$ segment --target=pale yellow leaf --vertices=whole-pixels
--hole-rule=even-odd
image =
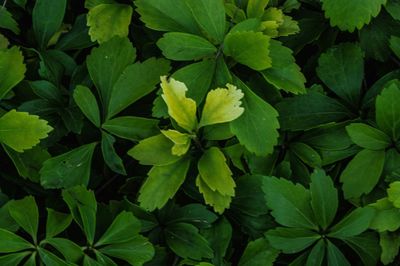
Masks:
[[[172,148],[171,149],[172,154],[174,155],[181,156],[185,154],[186,154],[190,147],[191,141],[191,137],[189,134],[178,132],[180,131],[174,130],[161,130],[161,133],[166,137],[171,140],[174,144]]]

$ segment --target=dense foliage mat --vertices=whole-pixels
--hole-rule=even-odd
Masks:
[[[0,265],[71,265],[198,266],[339,265],[399,265],[400,229],[400,0],[19,0],[0,0]]]

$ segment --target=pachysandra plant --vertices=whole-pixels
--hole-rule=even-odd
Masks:
[[[187,88],[185,84],[172,78],[168,80],[166,76],[161,76],[162,97],[168,108],[168,112],[176,129],[161,130],[160,134],[141,141],[127,153],[144,165],[153,165],[146,180],[140,190],[138,199],[141,206],[148,210],[152,210],[163,207],[175,194],[183,183],[191,165],[197,164],[198,175],[195,182],[206,203],[213,206],[214,210],[221,213],[228,207],[234,194],[235,182],[225,156],[219,147],[213,145],[206,139],[202,139],[201,129],[212,125],[230,122],[241,116],[245,110],[241,105],[241,100],[245,94],[232,84],[227,84],[225,88],[216,88],[207,94],[199,121],[197,117],[197,104],[193,99],[186,97]],[[192,155],[196,152],[202,153],[198,160]],[[156,200],[153,196],[157,191],[159,196]]]

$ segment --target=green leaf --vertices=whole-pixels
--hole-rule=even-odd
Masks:
[[[211,57],[217,52],[217,48],[211,43],[207,40],[203,38],[196,35],[185,33],[175,32],[170,33],[165,33],[162,38],[157,41],[157,45],[161,50],[163,54],[166,58],[178,61],[187,61],[200,59],[206,57]]]
[[[85,13],[83,13],[76,18],[71,30],[66,34],[61,36],[56,45],[56,49],[63,50],[76,50],[83,49],[89,47],[94,44],[91,41],[90,37],[88,33],[89,29],[87,26],[87,17]]]
[[[53,128],[47,124],[47,121],[41,120],[38,116],[34,115],[30,115],[25,112],[18,112],[15,110],[11,110],[0,118],[0,141],[8,146],[18,152],[22,152],[27,149],[30,149],[39,143],[41,139],[46,138],[48,134]]]
[[[171,31],[184,32],[196,34],[200,34],[196,21],[193,16],[190,10],[185,1],[179,0],[138,0],[134,3],[137,7],[137,11],[140,15],[140,19],[145,23],[147,27],[154,30],[165,31]]]
[[[14,200],[8,203],[8,209],[11,216],[21,228],[29,234],[32,238],[35,244],[37,242],[37,238],[39,219],[39,213],[37,205],[35,200],[33,196],[28,196],[20,200]]]
[[[113,87],[107,114],[107,118],[112,117],[126,108],[130,105],[154,90],[159,82],[161,76],[166,74],[170,70],[170,66],[168,60],[162,59],[151,58],[141,63],[136,63],[125,68]]]
[[[20,265],[20,262],[32,252],[19,252],[17,253],[13,253],[5,255],[0,256],[0,264],[4,266],[11,266]],[[26,262],[24,265],[28,266]]]
[[[46,48],[51,38],[60,28],[62,24],[66,8],[67,0],[62,0],[55,2],[51,0],[37,0],[34,7],[32,12],[33,28],[37,42],[42,50]]]
[[[198,230],[195,226],[185,223],[176,223],[167,226],[165,230],[165,235],[166,241],[169,247],[178,255],[183,258],[190,258],[198,260],[202,258],[213,258],[213,251],[210,247],[208,242],[203,236],[199,234]]]
[[[381,260],[384,265],[390,264],[390,263],[394,261],[399,252],[400,244],[400,238],[399,238],[397,233],[396,233],[382,232],[384,233],[380,233],[380,246],[382,250],[381,255]]]
[[[272,67],[272,61],[269,55],[270,53],[269,47],[270,45],[270,37],[264,35],[260,32],[245,31],[241,32],[228,33],[225,38],[224,45],[224,54],[231,57],[236,60],[236,61],[253,69],[259,71]]]
[[[154,165],[158,166],[167,165],[179,161],[180,157],[172,154],[172,149],[175,144],[162,134],[161,134],[140,141],[135,147],[128,151],[128,155],[139,161],[140,164],[147,165]]]
[[[172,198],[176,193],[185,180],[188,169],[189,169],[190,161],[189,159],[183,158],[183,159],[165,166],[155,166],[149,171],[147,180],[143,184],[140,190],[138,199],[141,207],[149,211],[155,210],[156,208],[160,209],[166,204],[168,200]],[[158,195],[155,199],[154,195]]]
[[[344,43],[329,49],[326,53],[325,53],[320,56],[318,63],[317,73],[319,77],[333,92],[353,106],[357,106],[359,102],[361,87],[364,74],[364,70],[363,53],[359,45],[350,43]]]
[[[60,258],[51,252],[39,247],[38,250],[38,252],[40,256],[41,261],[47,266],[56,265],[63,266],[67,266],[71,265]]]
[[[260,238],[255,240],[248,243],[239,262],[239,266],[272,266],[279,254],[279,251],[271,247],[271,246],[265,238]]]
[[[191,132],[197,128],[197,122],[196,111],[197,109],[195,101],[191,99],[186,97],[186,91],[188,90],[185,84],[172,78],[168,80],[164,75],[161,79],[161,85],[163,92],[162,97],[167,105],[168,107],[168,113],[178,124],[180,126],[190,132]]]
[[[17,22],[15,20],[10,12],[6,9],[4,5],[3,6],[0,11],[0,28],[8,29],[9,30],[18,35],[20,33],[20,29]]]
[[[185,0],[186,3],[190,9],[195,20],[202,31],[213,43],[219,44],[223,41],[225,34],[226,21],[225,18],[225,10],[224,6],[223,1],[217,0]]]
[[[374,208],[376,211],[369,228],[376,230],[378,232],[391,231],[391,232],[395,231],[400,228],[400,209],[394,207],[392,202],[389,201],[388,198],[383,198],[374,203],[369,205],[369,206]]]
[[[294,184],[288,180],[284,179],[279,179],[275,177],[267,177],[263,184],[263,188],[268,207],[272,210],[271,214],[279,224],[290,227],[294,227],[316,229],[317,227],[314,221],[314,217],[312,209],[310,205],[310,192],[301,185],[299,184]]]
[[[282,90],[296,94],[301,94],[306,93],[305,83],[307,81],[301,71],[300,67],[296,64],[295,59],[292,54],[292,50],[282,45],[279,41],[271,40],[269,48],[270,50],[270,55],[272,62],[271,68],[266,69],[261,72],[263,76],[267,81],[278,89]]]
[[[279,113],[269,104],[252,92],[243,82],[236,78],[236,85],[245,95],[242,101],[242,106],[245,111],[241,116],[230,123],[231,127],[231,132],[236,135],[240,143],[249,151],[259,156],[264,156],[272,153],[274,146],[277,144],[279,123],[277,118]]]
[[[78,85],[75,89],[73,93],[73,97],[76,103],[84,114],[95,126],[100,127],[100,111],[95,97],[91,91],[86,86]]]
[[[240,106],[242,102],[241,101],[244,95],[242,91],[235,86],[230,84],[226,84],[227,89],[223,88],[218,88],[210,91],[207,95],[200,122],[199,127],[233,121],[242,115],[244,111],[244,108]]]
[[[84,232],[88,241],[90,245],[92,245],[95,237],[96,221],[97,204],[95,196],[93,191],[88,190],[82,186],[76,186],[62,191],[62,196],[64,200],[67,204],[71,212],[71,214],[74,219]]]
[[[218,219],[218,216],[208,209],[205,205],[193,203],[194,204],[189,204],[179,208],[174,211],[168,219],[168,224],[183,222],[192,224],[199,228],[210,228],[212,223],[214,227],[215,226],[214,222]],[[222,223],[225,224],[227,223]]]
[[[322,161],[321,157],[318,153],[318,152],[308,145],[304,143],[300,142],[297,142],[290,144],[290,151],[303,161],[306,164],[312,167],[316,168],[321,167],[322,163]]]
[[[282,129],[295,131],[300,130],[304,130],[314,128],[318,126],[332,122],[336,122],[344,120],[350,117],[349,111],[339,102],[323,94],[316,92],[309,92],[308,94],[283,99],[276,107],[279,113],[279,119]]]
[[[188,89],[187,93],[187,97],[192,98],[199,105],[202,101],[209,89],[213,78],[216,66],[215,60],[203,60],[203,61],[196,63],[191,64],[177,70],[172,76],[173,78],[182,82],[186,85]]]
[[[265,233],[265,235],[272,247],[282,251],[282,252],[291,254],[296,253],[305,249],[322,237],[315,232],[306,229],[300,228],[291,228],[277,227],[274,229],[270,230]]]
[[[84,255],[82,248],[70,240],[62,238],[49,238],[45,240],[42,243],[48,244],[55,248],[55,249],[61,253],[68,262],[77,263],[81,260]]]
[[[391,143],[391,139],[383,132],[378,129],[372,127],[368,125],[360,123],[352,123],[345,128],[352,141],[359,146],[366,149],[377,150],[383,150],[387,148]]]
[[[68,152],[49,159],[43,163],[43,165],[40,171],[40,175],[41,185],[46,188],[69,188],[78,185],[83,185],[87,186],[89,182],[91,169],[91,160],[97,143],[90,143],[92,144],[83,145]]]
[[[101,4],[94,7],[90,9],[87,15],[87,25],[90,27],[89,32],[92,41],[97,41],[100,43],[106,42],[115,36],[122,37],[127,37],[129,32],[129,25],[131,21],[131,18],[133,11],[132,7],[128,5],[114,3],[112,4]]]
[[[396,83],[390,83],[392,84],[384,88],[380,95],[377,96],[376,101],[376,121],[379,128],[395,140],[398,140],[400,136],[400,108],[396,100],[400,95],[400,90]]]
[[[64,231],[67,227],[68,228],[72,221],[72,215],[63,213],[47,208],[47,212],[46,233],[46,239],[52,238],[57,235]]]
[[[9,49],[0,49],[0,100],[5,97],[14,86],[24,79],[24,75],[26,71],[26,67],[23,62],[24,62],[24,58],[18,47],[15,46]]]
[[[113,244],[121,243],[129,241],[136,237],[140,230],[141,225],[139,220],[130,212],[123,211],[117,216],[109,227],[99,240],[97,241],[96,246],[106,245]]]
[[[386,11],[395,19],[398,20],[400,19],[400,2],[397,0],[388,0],[385,6]]]
[[[391,36],[389,41],[389,45],[391,49],[398,58],[400,58],[400,38],[395,36]]]
[[[318,217],[318,222],[322,229],[326,229],[332,222],[335,217],[338,207],[338,196],[336,188],[334,186],[332,179],[328,176],[327,176],[323,170],[319,170],[315,170],[311,176],[310,192],[311,194],[311,206],[316,217]]]
[[[28,242],[24,239],[17,235],[11,232],[4,229],[0,228],[0,240],[1,238],[0,245],[0,253],[5,253],[16,252],[28,249],[31,249],[35,247],[32,244]]]
[[[116,142],[115,138],[111,135],[103,131],[102,130],[102,134],[101,147],[104,160],[108,167],[113,171],[122,175],[126,175],[126,171],[122,160],[118,154],[116,152],[114,148],[114,143]]]
[[[100,252],[112,257],[115,257],[127,261],[131,265],[136,266],[140,266],[151,260],[154,255],[154,249],[151,243],[145,238],[139,235],[138,235],[133,239],[123,243],[108,245],[99,249]]]
[[[320,239],[313,247],[310,252],[307,259],[306,266],[319,266],[323,265],[323,262],[325,255],[326,246],[324,240]]]
[[[132,45],[128,38],[123,38],[115,37],[110,40],[101,44],[100,46],[91,50],[91,54],[87,58],[86,63],[90,76],[94,83],[100,96],[101,101],[104,109],[107,110],[114,85],[120,77],[126,67],[134,62],[136,57],[136,50]]]
[[[328,236],[340,239],[359,235],[369,228],[371,222],[375,214],[375,210],[370,207],[366,207],[362,208],[358,208],[356,209],[346,216],[334,226],[330,230]]]
[[[215,223],[214,222],[213,227],[201,230],[201,234],[205,237],[214,252],[214,256],[212,260],[213,263],[218,265],[224,263],[225,259],[224,259],[227,254],[228,248],[230,245],[232,238],[232,233],[233,229],[230,223],[226,218],[222,218]]]
[[[378,244],[378,239],[376,233],[365,233],[358,236],[343,238],[342,240],[356,252],[366,266],[373,266],[377,265],[381,251]]]
[[[265,8],[266,8],[269,2],[269,0],[249,0],[247,4],[247,10],[246,8],[247,17],[250,18],[256,18],[256,17],[260,18],[263,16]]]
[[[196,186],[198,187],[199,191],[203,196],[204,199],[206,203],[207,204],[212,206],[215,212],[221,214],[223,213],[225,209],[229,208],[232,199],[230,195],[224,195],[215,190],[213,190],[204,182],[200,176],[197,176],[196,181]]]
[[[159,133],[159,130],[157,126],[159,122],[158,120],[131,116],[122,116],[108,120],[102,124],[102,128],[106,130],[110,133],[121,138],[130,140],[137,141],[153,136]]]
[[[388,200],[393,203],[393,206],[397,208],[400,208],[400,181],[396,181],[392,183],[391,183],[388,189],[387,190],[388,196]]]
[[[385,158],[385,152],[381,150],[377,151],[369,150],[366,149],[361,151],[351,160],[343,171],[340,177],[340,182],[343,183],[343,187],[344,195],[346,199],[359,197],[363,194],[368,194],[375,187],[378,182],[382,172],[384,164]]]
[[[322,7],[325,12],[325,17],[329,18],[331,26],[338,26],[341,30],[346,31],[353,32],[356,28],[361,29],[365,24],[369,24],[372,17],[376,17],[379,13],[381,9],[381,6],[385,4],[387,0],[371,0],[367,1],[359,0],[348,1],[344,0],[322,0]],[[360,8],[361,5],[364,8]]]
[[[173,155],[182,156],[187,153],[190,147],[191,141],[191,137],[189,134],[178,132],[180,131],[172,130],[161,130],[161,133],[175,144],[173,146],[171,149],[171,152]]]
[[[198,170],[201,178],[204,182],[212,191],[216,191],[221,194],[227,196],[235,196],[235,182],[232,177],[232,173],[229,167],[226,162],[224,154],[216,147],[212,147],[207,150],[203,154],[198,163]]]
[[[327,260],[328,266],[351,266],[351,265],[343,254],[331,241],[327,240]]]

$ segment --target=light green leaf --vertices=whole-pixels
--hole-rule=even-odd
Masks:
[[[376,17],[379,13],[382,5],[386,3],[386,0],[354,0],[350,1],[342,0],[322,0],[322,8],[325,12],[325,17],[329,18],[331,26],[338,26],[341,30],[346,31],[353,32],[356,28],[361,29],[365,24],[369,24],[372,17]]]
[[[142,236],[138,235],[133,239],[123,243],[108,245],[99,249],[100,252],[112,257],[119,258],[119,259],[127,261],[130,265],[135,266],[141,266],[152,259],[154,255],[155,251],[151,243],[145,238]]]
[[[400,209],[394,207],[392,202],[385,197],[370,205],[369,206],[374,208],[376,211],[375,215],[372,221],[371,220],[370,228],[375,230],[378,232],[391,231],[391,232],[395,231],[400,228]]]
[[[331,223],[335,217],[338,207],[338,196],[336,188],[334,186],[332,179],[328,176],[327,176],[323,170],[316,169],[311,176],[310,192],[311,194],[311,206],[316,217],[318,217],[318,222],[322,229],[326,229]]]
[[[20,251],[35,248],[32,244],[28,242],[24,239],[17,235],[11,232],[4,229],[0,228],[0,240],[1,238],[0,245],[0,252],[3,253],[17,252]]]
[[[62,196],[64,200],[67,204],[74,219],[84,232],[88,241],[91,246],[94,240],[96,227],[96,222],[97,202],[93,191],[89,190],[82,186],[75,186],[75,187],[63,190],[62,192]]]
[[[165,235],[166,241],[169,247],[178,255],[183,258],[190,258],[198,260],[202,258],[213,258],[213,251],[210,247],[206,239],[199,233],[197,228],[191,224],[183,223],[174,223],[167,226],[165,230]]]
[[[213,207],[214,211],[220,214],[222,214],[223,213],[225,209],[229,208],[232,199],[231,196],[227,195],[223,195],[217,191],[213,190],[204,182],[200,176],[199,175],[196,179],[196,185],[199,189],[200,192],[203,196],[206,203],[207,204]]]
[[[24,79],[24,75],[26,71],[26,67],[23,62],[24,62],[24,58],[18,47],[15,46],[9,49],[0,49],[0,100],[6,96],[10,90],[22,80]]]
[[[9,212],[11,216],[21,228],[27,232],[32,238],[34,243],[37,243],[37,238],[39,218],[39,213],[37,205],[33,196],[28,196],[20,200],[13,200],[7,204]]]
[[[387,190],[388,196],[388,200],[393,203],[394,207],[399,208],[400,208],[400,181],[396,181],[392,183],[391,183],[388,189]]]
[[[356,209],[346,216],[334,226],[330,230],[328,236],[340,239],[359,235],[368,229],[373,218],[375,214],[375,210],[370,207],[366,207],[362,208],[358,208]]]
[[[378,182],[382,172],[384,164],[385,158],[385,152],[381,150],[375,151],[366,149],[361,151],[351,160],[343,171],[340,177],[340,180],[343,184],[344,197],[347,199],[360,197],[363,194],[368,194],[375,187]]]
[[[95,97],[91,91],[86,86],[78,85],[75,89],[73,93],[73,97],[75,101],[81,110],[84,114],[95,126],[100,127],[100,111]]]
[[[66,8],[67,2],[66,0],[52,1],[54,0],[37,0],[34,7],[32,12],[33,28],[37,42],[42,50],[46,48],[51,38],[60,28],[62,24]]]
[[[53,128],[47,124],[47,121],[41,120],[38,116],[34,115],[30,115],[25,112],[18,112],[15,110],[11,110],[0,118],[0,141],[18,152],[22,152],[27,149],[30,149],[39,143],[41,139],[46,138],[48,134]]]
[[[186,91],[188,90],[185,84],[176,80],[172,78],[168,80],[164,75],[161,79],[161,85],[163,93],[162,96],[168,107],[168,113],[178,124],[180,126],[190,132],[194,131],[197,127],[196,106],[196,102],[191,99],[186,97]]]
[[[198,25],[207,38],[208,38],[214,43],[218,44],[222,43],[224,38],[226,25],[225,12],[223,1],[219,0],[185,0],[186,3],[190,9]]]
[[[191,33],[199,35],[200,31],[189,7],[187,6],[186,1],[178,0],[138,0],[134,2],[137,7],[137,11],[140,15],[140,19],[145,23],[148,28],[161,31],[184,32]]]
[[[394,260],[398,254],[400,249],[400,238],[398,237],[398,233],[395,233],[384,232],[380,233],[380,246],[382,250],[381,255],[381,262],[385,265],[387,265],[394,261]]]
[[[273,266],[273,264],[279,255],[279,251],[271,247],[268,241],[264,238],[260,238],[255,240],[248,243],[239,262],[239,266]]]
[[[20,29],[17,22],[15,20],[12,15],[12,13],[10,13],[4,5],[3,5],[0,11],[0,28],[2,28],[7,29],[18,35],[20,33]]]
[[[69,188],[78,185],[83,185],[87,186],[90,178],[91,164],[92,157],[97,143],[90,143],[92,144],[83,145],[68,152],[49,159],[43,163],[40,173],[41,185],[45,188]]]
[[[235,84],[245,95],[242,101],[242,106],[245,111],[241,116],[230,123],[231,127],[231,132],[236,135],[240,143],[249,151],[259,156],[265,156],[272,153],[274,147],[277,143],[277,140],[279,135],[277,129],[279,128],[278,113],[271,105],[259,97],[248,88],[243,82],[236,78]]]
[[[215,191],[225,196],[234,196],[235,192],[234,188],[236,187],[235,182],[232,177],[232,173],[229,167],[226,162],[226,158],[219,148],[215,147],[212,147],[207,150],[203,154],[198,163],[198,168],[200,177],[205,184],[213,191]]]
[[[391,83],[390,85],[384,88],[380,95],[377,96],[376,101],[376,121],[379,128],[387,134],[394,140],[398,140],[400,136],[400,107],[397,103],[396,99],[400,98],[400,90],[396,83]]]
[[[242,102],[241,101],[244,95],[242,91],[235,86],[230,84],[226,84],[227,89],[223,88],[218,88],[210,91],[207,95],[201,118],[199,125],[199,127],[233,121],[242,115],[244,111],[244,108],[240,106]]]
[[[154,165],[158,166],[167,165],[179,161],[180,157],[172,154],[172,149],[175,144],[162,134],[161,134],[140,141],[135,147],[128,151],[128,155],[139,161],[140,164],[147,165]]]
[[[129,241],[135,238],[138,233],[139,233],[141,225],[139,220],[130,212],[123,211],[116,217],[112,223],[105,232],[95,245],[98,246],[113,244],[121,243]]]
[[[270,53],[269,47],[270,45],[270,37],[263,35],[261,32],[245,31],[241,32],[228,33],[225,38],[224,45],[224,54],[233,58],[238,62],[247,66],[255,70],[260,71],[272,67],[272,61],[269,55]]]
[[[321,55],[318,61],[319,65],[316,71],[319,77],[333,92],[353,106],[357,106],[359,102],[362,82],[364,75],[364,70],[363,53],[359,45],[350,43],[344,43],[329,49],[327,52]]]
[[[256,17],[260,18],[263,16],[265,9],[267,6],[269,2],[269,0],[248,0],[246,12],[248,18],[256,18]]]
[[[158,120],[131,116],[123,116],[108,120],[102,124],[102,128],[106,130],[110,133],[121,138],[137,141],[153,136],[159,133],[159,130],[157,126],[159,122]]]
[[[270,55],[272,62],[272,67],[262,71],[262,74],[266,80],[278,89],[279,89],[296,94],[302,94],[306,92],[305,84],[306,80],[304,76],[301,72],[300,67],[296,64],[295,59],[292,54],[292,50],[282,45],[279,41],[271,40],[269,50],[270,48]]]
[[[191,137],[189,134],[178,132],[180,131],[172,130],[161,130],[161,133],[175,144],[173,146],[170,152],[174,155],[181,156],[185,154],[186,154],[190,147],[191,141]]]
[[[101,4],[94,7],[89,10],[87,17],[87,25],[90,27],[89,32],[92,41],[97,41],[100,43],[106,42],[115,36],[123,37],[127,37],[129,32],[129,25],[131,21],[131,18],[133,11],[132,7],[128,5],[113,3],[115,4]]]
[[[368,125],[360,123],[352,123],[345,128],[352,141],[359,146],[363,148],[374,150],[383,150],[387,148],[391,143],[391,139],[383,132],[378,129],[372,127]]]
[[[271,245],[273,247],[285,253],[290,253],[288,254],[296,253],[305,249],[317,241],[321,236],[315,232],[302,228],[291,228],[277,227],[274,229],[270,230],[265,233],[266,237]]]
[[[310,192],[301,185],[299,184],[294,184],[290,181],[285,179],[279,179],[275,177],[269,177],[264,180],[263,189],[268,207],[272,210],[271,214],[279,224],[290,227],[316,229],[317,227],[314,221],[314,217],[310,202]]]
[[[72,216],[69,214],[62,213],[51,209],[47,208],[47,212],[46,233],[46,237],[47,239],[52,238],[57,235],[64,231],[67,227],[68,228],[72,221]]]
[[[154,90],[159,82],[161,75],[165,75],[170,70],[170,66],[168,60],[162,59],[151,58],[141,63],[138,62],[125,68],[121,75],[113,86],[108,111],[107,118],[112,117],[126,108],[130,105]]]
[[[91,50],[91,54],[87,58],[86,63],[90,76],[94,83],[100,96],[101,101],[104,109],[107,110],[114,84],[115,84],[127,66],[133,63],[136,57],[136,50],[132,45],[128,38],[123,38],[115,37],[110,40],[101,44],[100,46]]]
[[[163,54],[166,58],[178,61],[184,61],[197,60],[206,57],[211,57],[216,53],[217,49],[214,45],[207,40],[199,36],[191,34],[185,33],[175,32],[170,33],[165,33],[162,38],[157,41],[157,45],[161,50]]]
[[[140,202],[140,206],[145,209],[151,211],[157,209],[155,208],[161,209],[167,202],[170,199],[174,196],[184,181],[190,164],[190,159],[184,158],[176,162],[163,166],[155,166],[149,171],[148,176],[146,180],[143,184],[139,192],[138,202]],[[155,194],[158,197],[154,197]]]

